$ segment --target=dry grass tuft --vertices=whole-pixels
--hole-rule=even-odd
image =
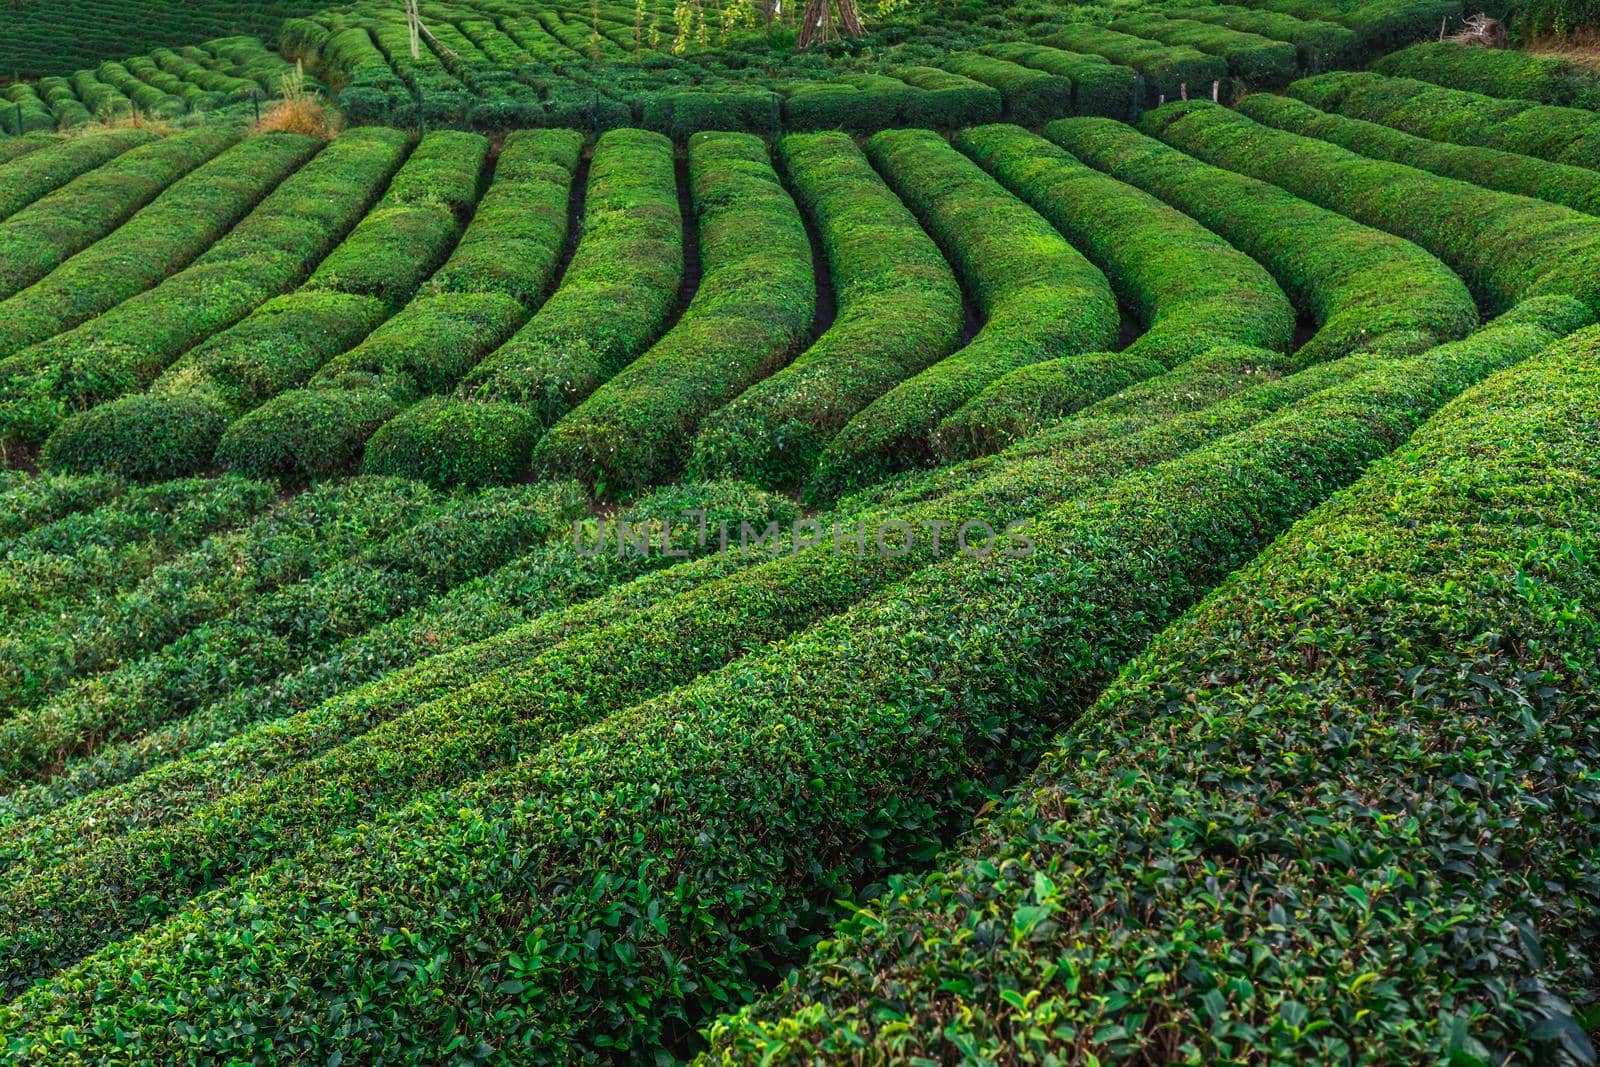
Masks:
[[[1526,49],[1534,54],[1563,59],[1588,69],[1600,71],[1600,29],[1585,28],[1563,35],[1543,35],[1530,42]]]
[[[257,127],[259,131],[287,131],[331,140],[338,132],[337,122],[316,93],[306,87],[302,65],[297,62],[295,71],[286,75],[280,85],[282,97],[263,112]]]

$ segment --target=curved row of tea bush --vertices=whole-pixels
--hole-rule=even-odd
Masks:
[[[671,477],[687,463],[695,429],[706,416],[785,364],[804,343],[813,318],[815,295],[810,246],[798,209],[773,170],[766,144],[752,135],[703,133],[691,138],[688,151],[691,196],[698,227],[702,275],[696,295],[676,325],[650,349],[600,387],[547,432],[533,449],[533,468],[545,477],[574,477],[607,493],[622,492]]]
[[[571,131],[522,131],[508,136],[496,163],[495,178],[456,249],[413,301],[357,345],[327,361],[304,388],[286,392],[235,423],[224,436],[220,452],[228,466],[298,480],[334,475],[355,466],[370,436],[417,398],[446,390],[519,328],[551,287],[567,237],[569,198],[583,145],[581,136]],[[379,441],[367,468],[370,472],[404,474],[436,483],[477,481],[467,475],[473,456],[454,439],[409,441],[403,420]]]
[[[200,130],[176,134],[132,150],[61,187],[0,223],[0,297],[9,298],[46,277],[51,271],[113,232],[169,187],[234,144],[238,137],[222,130]]]
[[[942,421],[934,436],[934,447],[944,462],[992,452],[1138,380],[1180,364],[1217,345],[1233,343],[1284,352],[1290,347],[1296,316],[1285,294],[1261,266],[1197,223],[1147,194],[1084,166],[1056,146],[1016,127],[986,126],[960,131],[955,145],[1050,222],[1106,274],[1122,304],[1137,316],[1145,332],[1118,354],[1087,360],[1077,354],[1030,365],[1008,373]]]
[[[777,146],[789,186],[819,232],[838,306],[833,324],[795,361],[708,416],[695,437],[689,468],[692,477],[738,477],[772,488],[795,489],[807,482],[826,443],[852,416],[887,391],[950,353],[959,343],[964,319],[960,288],[938,248],[876,172],[856,144],[844,133],[788,136]]]
[[[1002,118],[1025,125],[1038,125],[1052,118],[1074,112],[1075,83],[1069,78],[1020,64],[991,54],[956,53],[939,64],[944,69],[992,86],[1000,91],[1003,102]]]
[[[1488,148],[1462,146],[1418,137],[1380,124],[1323,111],[1290,97],[1256,96],[1240,102],[1238,109],[1258,122],[1333,143],[1370,157],[1400,163],[1488,188],[1549,201],[1592,215],[1600,215],[1600,172]]]
[[[1180,104],[1146,114],[1142,125],[1176,147],[1209,162],[1246,173],[1353,218],[1418,243],[1451,266],[1491,310],[1503,310],[1523,300],[1539,295],[1567,295],[1600,310],[1600,220],[1556,205],[1491,190],[1394,163],[1372,160],[1337,146],[1256,123],[1245,115],[1207,104]]]
[[[1183,19],[1215,24],[1276,40],[1288,42],[1295,46],[1297,61],[1302,70],[1313,73],[1355,65],[1362,55],[1357,36],[1352,30],[1335,22],[1301,18],[1277,12],[1227,4],[1203,4],[1171,9]]]
[[[1383,57],[1371,64],[1371,70],[1382,75],[1419,80],[1454,89],[1517,100],[1527,100],[1550,105],[1600,110],[1600,75],[1565,60],[1512,49],[1477,48],[1450,41],[1420,43]]]
[[[1161,98],[1176,99],[1182,94],[1209,95],[1213,83],[1224,82],[1230,77],[1226,61],[1185,45],[1173,46],[1099,26],[1076,24],[1058,28],[1039,40],[1043,44],[1068,51],[1100,56],[1113,63],[1133,68],[1146,79],[1145,99],[1137,103],[1156,102]]]
[[[1088,164],[1158,196],[1262,262],[1318,328],[1297,352],[1302,365],[1372,348],[1411,353],[1462,336],[1478,323],[1478,310],[1464,283],[1448,267],[1418,246],[1298,198],[1273,185],[1205,164],[1125,125],[1088,119],[1062,121],[1047,127],[1046,136]]]
[[[185,353],[156,379],[147,393],[128,396],[69,418],[45,444],[41,459],[48,468],[80,471],[103,470],[147,481],[206,470],[229,423],[287,389],[301,384],[336,355],[357,345],[412,295],[459,237],[462,217],[473,209],[489,147],[487,140],[474,134],[443,130],[424,137],[391,180],[383,197],[328,255],[300,290],[268,301],[239,322]],[[260,464],[236,466],[256,473]]]
[[[1498,149],[1571,165],[1600,169],[1600,113],[1574,108],[1539,105],[1527,100],[1505,100],[1402,78],[1392,78],[1372,73],[1340,72],[1302,80],[1290,85],[1288,93],[1318,108],[1376,122],[1431,139]]]
[[[1119,332],[1119,313],[1107,278],[1047,222],[934,133],[904,129],[880,133],[867,143],[869,158],[940,245],[986,319],[983,327],[966,347],[888,391],[850,420],[825,448],[807,492],[815,500],[824,500],[935,459],[931,438],[942,420],[992,383],[1019,367],[1075,353],[1113,348]]]
[[[1150,431],[1055,455],[1009,470],[918,510],[874,516],[923,530],[902,551],[847,553],[826,544],[766,563],[722,556],[673,571],[678,580],[632,615],[580,613],[580,628],[540,620],[286,723],[266,745],[239,740],[218,776],[213,752],[160,772],[163,799],[192,790],[199,807],[159,832],[149,832],[148,805],[92,799],[22,830],[10,851],[28,863],[8,873],[20,888],[10,911],[43,919],[69,902],[77,921],[69,929],[28,918],[5,948],[15,979],[63,965],[102,941],[160,917],[216,879],[265,861],[279,849],[306,845],[348,820],[373,816],[421,790],[442,788],[594,719],[608,708],[626,706],[726,664],[759,644],[780,639],[952,554],[962,521],[992,521],[994,527],[1247,427],[1285,405],[1344,379],[1341,370],[1325,366],[1291,381],[1249,390],[1223,409],[1172,421],[1163,418],[1171,392],[1152,391],[1141,414]],[[285,752],[315,759],[262,781],[259,763],[279,764]],[[107,891],[104,873],[115,869],[124,888]],[[938,521],[949,544],[940,552],[940,532],[926,533]],[[250,834],[251,848],[239,848],[240,833]],[[131,809],[140,821],[122,832]],[[626,588],[616,599],[638,603]],[[100,886],[91,900],[83,887]]]
[[[683,218],[679,205],[671,142],[657,133],[617,129],[601,136],[589,165],[582,237],[557,289],[528,323],[464,374],[453,396],[425,399],[386,424],[373,452],[372,467],[424,477],[472,482],[515,479],[527,471],[535,439],[650,346],[660,334],[676,304],[684,269]]]
[[[730,548],[709,568],[676,564],[721,551],[719,530],[746,522],[761,530],[774,521],[787,530],[801,513],[791,500],[738,483],[724,482],[653,490],[603,525],[574,526],[574,537],[550,540],[490,573],[462,584],[412,612],[338,644],[326,657],[267,683],[229,691],[220,701],[133,741],[116,744],[67,764],[61,775],[0,797],[0,854],[7,864],[24,852],[33,857],[68,854],[91,840],[175,820],[194,805],[243,788],[338,745],[416,706],[457,690],[573,635],[621,619],[660,599],[767,557]],[[645,534],[659,550],[666,538],[672,551],[641,551],[617,523]]]
[[[411,610],[454,585],[499,566],[542,538],[567,531],[567,522],[581,511],[581,497],[570,483],[554,483],[442,500],[414,525],[376,543],[327,570],[244,603],[224,617],[188,632],[151,655],[72,685],[44,704],[21,710],[0,726],[6,753],[0,760],[0,785],[50,776],[64,758],[89,752],[105,742],[135,736],[218,699],[231,688],[266,681],[317,656],[344,639]]]
[[[132,587],[119,587],[86,598],[78,588],[76,605],[52,597],[41,625],[30,631],[10,630],[0,640],[0,705],[14,709],[33,705],[75,678],[105,671],[158,649],[193,628],[229,612],[250,599],[344,559],[369,543],[415,522],[428,505],[428,498],[409,480],[352,479],[304,493],[242,525],[213,534],[204,543],[159,565]],[[146,553],[151,537],[125,534],[129,549]]]
[[[128,488],[121,480],[103,475],[55,475],[35,476],[19,470],[0,470],[0,552],[7,551],[14,538],[30,530],[70,514],[94,508],[120,495]]]
[[[1068,114],[1091,115],[1119,118],[1129,118],[1140,102],[1137,98],[1138,75],[1132,68],[1109,62],[1098,56],[1074,52],[1039,44],[1009,42],[985,46],[980,51],[984,54],[1070,80],[1072,88],[1070,107],[1042,115],[1036,124]]]
[[[1294,45],[1252,33],[1234,30],[1227,27],[1154,12],[1142,12],[1112,20],[1106,25],[1113,30],[1159,41],[1172,46],[1187,46],[1225,60],[1229,74],[1251,86],[1274,87],[1285,85],[1299,74],[1298,55]],[[1205,86],[1193,86],[1191,92],[1202,90]]]
[[[1198,1061],[1431,1061],[1446,1043],[1463,1062],[1582,1062],[1594,1056],[1573,1009],[1591,980],[1586,942],[1598,850],[1590,785],[1599,753],[1594,616],[1565,609],[1600,598],[1600,574],[1582,544],[1600,535],[1600,335],[1589,329],[1486,381],[1440,412],[1398,453],[1302,522],[1153,644],[1056,743],[1039,768],[936,873],[903,880],[836,930],[794,979],[757,1006],[713,1026],[709,1062],[893,1062],[1036,1057],[1061,1042],[1105,1062],[1141,1059],[1178,1046]]]
[[[125,152],[155,140],[155,135],[145,130],[128,129],[110,131],[66,139],[42,152],[30,154],[0,174],[0,221],[8,218],[18,211],[76,178],[106,163]]]
[[[411,139],[404,131],[367,128],[348,131],[280,183],[260,204],[186,268],[161,280],[156,286],[75,329],[38,344],[0,364],[0,440],[30,444],[45,441],[68,415],[146,387],[185,351],[239,321],[262,303],[299,283],[364,215],[406,155]],[[281,147],[266,149],[269,159],[298,152],[308,156],[318,143],[298,136],[273,134],[246,143],[289,138]]]
[[[36,343],[73,328],[160,283],[198,258],[320,147],[320,142],[299,135],[272,133],[246,139],[176,181],[126,223],[56,268],[47,276],[0,304],[0,359],[10,357]]]
[[[1437,37],[1441,28],[1462,17],[1462,8],[1458,0],[1242,0],[1247,6],[1274,11],[1309,20],[1330,20],[1346,26],[1356,34],[1359,46],[1365,54],[1385,53],[1412,43]]]
[[[381,821],[255,876],[29,990],[1,1010],[17,1060],[122,1063],[204,1055],[393,1058],[424,1054],[442,1032],[469,1032],[488,1056],[507,1048],[526,1056],[679,1049],[693,1026],[747,998],[804,951],[839,899],[916,857],[927,857],[992,786],[1037,748],[1160,628],[1309,509],[1360,474],[1462,388],[1548,343],[1551,333],[1524,327],[1400,361],[1318,396],[1261,425],[1048,512],[1025,529],[1033,551],[946,561],[776,647],[576,732],[465,788],[425,798]],[[377,1011],[343,1012],[334,1003],[349,996]]]

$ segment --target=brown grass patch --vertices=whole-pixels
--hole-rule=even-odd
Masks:
[[[330,140],[338,131],[337,119],[326,107],[318,95],[306,87],[302,65],[297,62],[295,71],[285,75],[280,86],[282,97],[262,113],[257,129],[261,131],[286,131]]]
[[[1548,34],[1537,37],[1527,45],[1527,51],[1539,55],[1562,59],[1591,70],[1600,71],[1600,28],[1585,28],[1563,35]]]

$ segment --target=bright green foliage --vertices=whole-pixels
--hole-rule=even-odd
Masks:
[[[508,137],[497,161],[495,179],[452,255],[412,302],[363,341],[325,364],[304,390],[289,391],[231,428],[223,449],[230,464],[299,479],[336,474],[354,465],[369,437],[419,395],[442,392],[515,332],[551,285],[567,235],[568,199],[583,142],[571,131],[521,131]],[[407,452],[385,445],[367,469],[440,481],[473,481],[461,456],[435,450],[429,439]],[[404,434],[404,422],[393,433]]]
[[[682,220],[678,204],[671,143],[659,134],[621,129],[606,133],[597,144],[589,171],[583,237],[558,289],[530,322],[467,374],[453,397],[416,406],[385,426],[368,469],[383,469],[438,481],[457,479],[473,482],[513,479],[528,469],[533,443],[542,432],[645,349],[660,332],[673,308],[683,269]],[[511,431],[510,435],[490,437],[478,432],[485,425]],[[358,375],[352,375],[356,388],[373,388]],[[393,374],[389,367],[372,367],[375,372]],[[330,377],[343,368],[329,367]]]
[[[813,316],[815,295],[810,249],[798,209],[778,181],[764,143],[751,135],[703,133],[691,138],[689,149],[690,182],[703,272],[695,298],[669,333],[549,430],[534,449],[533,468],[544,477],[575,477],[607,494],[623,493],[674,476],[686,464],[695,429],[708,414],[783,366],[804,343]]]
[[[968,346],[882,395],[848,423],[825,449],[807,493],[822,501],[934,459],[932,436],[942,419],[1010,371],[1051,358],[1112,347],[1118,334],[1119,314],[1107,279],[1045,221],[935,134],[911,130],[880,133],[868,143],[868,156],[940,245],[986,316],[984,327]]]
[[[1600,535],[1600,335],[1590,329],[1494,377],[1444,409],[1401,451],[1303,521],[1154,643],[1054,744],[1037,771],[934,873],[905,880],[841,926],[788,987],[715,1028],[710,1062],[806,1063],[839,1058],[865,1064],[1044,1054],[1054,1035],[1074,1034],[1080,1054],[1118,1063],[1178,1046],[1200,1063],[1265,1058],[1277,1062],[1433,1062],[1447,1046],[1460,1064],[1593,1059],[1567,995],[1590,985],[1588,937],[1597,852],[1590,800],[1599,748],[1594,615],[1578,607],[1600,598],[1600,574],[1583,544]]]
[[[1600,220],[1565,208],[1478,187],[1397,164],[1370,160],[1338,146],[1265,127],[1238,113],[1207,104],[1179,104],[1147,114],[1142,124],[1167,142],[1202,159],[1267,180],[1323,206],[1416,242],[1455,269],[1488,307],[1499,311],[1537,295],[1565,295],[1600,311]]]
[[[126,488],[119,479],[98,475],[78,476],[74,475],[34,477],[20,471],[0,470],[0,552],[8,550],[13,539],[20,534],[66,515],[97,506],[120,494]]]
[[[924,91],[923,104],[920,109],[907,111],[907,125],[938,127],[943,121],[953,128],[971,123],[998,120],[1003,104],[999,91],[979,81],[936,67],[911,65],[892,67],[892,73],[906,83]]]
[[[1319,108],[1383,124],[1431,139],[1498,149],[1569,165],[1600,169],[1600,113],[1577,108],[1540,105],[1524,100],[1507,100],[1436,86],[1406,78],[1389,78],[1373,73],[1337,73],[1302,80],[1289,86],[1290,94]]]
[[[0,378],[29,363],[25,356],[20,363],[13,354],[71,328],[160,283],[201,256],[284,179],[321,146],[313,139],[287,134],[267,134],[244,141],[177,181],[126,224],[68,261],[40,281],[0,304],[0,357],[14,357],[0,364]]]
[[[1365,350],[1415,352],[1464,335],[1478,323],[1478,310],[1464,284],[1449,268],[1418,246],[1295,197],[1275,186],[1203,163],[1121,124],[1089,119],[1052,123],[1046,135],[1090,165],[1155,194],[1261,261],[1318,328],[1297,352],[1302,365]]]
[[[778,146],[789,185],[817,228],[827,257],[839,309],[833,323],[794,363],[749,389],[707,419],[695,439],[689,470],[694,477],[731,476],[774,488],[793,489],[806,483],[826,443],[851,417],[889,389],[943,357],[958,345],[963,319],[960,289],[937,247],[849,138],[840,134],[790,135]]]
[[[1168,45],[1192,47],[1201,52],[1222,57],[1226,61],[1229,74],[1253,87],[1277,87],[1288,83],[1299,73],[1297,52],[1292,44],[1210,23],[1172,17],[1157,13],[1142,13],[1112,20],[1108,25],[1112,30],[1160,41]],[[1190,92],[1194,93],[1204,86],[1192,86]]]
[[[1449,41],[1425,42],[1385,56],[1373,63],[1370,69],[1382,75],[1419,80],[1450,88],[1493,96],[1575,108],[1600,109],[1600,74],[1558,58],[1541,56],[1517,50],[1477,48]]]
[[[233,145],[238,137],[222,130],[201,130],[178,134],[127,152],[99,168],[81,176],[16,213],[0,225],[0,296],[10,297],[48,275],[55,268],[109,234],[176,181]]]
[[[281,183],[261,204],[187,268],[96,319],[25,351],[0,365],[0,435],[25,443],[40,442],[70,414],[147,386],[184,351],[239,321],[267,300],[295,285],[356,224],[404,157],[410,139],[401,131],[366,128],[347,132]],[[243,147],[265,143],[271,159],[297,152],[304,158],[317,143],[297,136],[270,134],[247,141]]]
[[[1560,164],[1493,149],[1462,146],[1419,137],[1375,123],[1321,111],[1289,97],[1256,96],[1241,102],[1239,110],[1259,122],[1340,145],[1367,156],[1396,162],[1497,190],[1538,198],[1593,215],[1600,215],[1600,171]]]
[[[1142,377],[1178,365],[1218,345],[1232,343],[1285,352],[1290,347],[1295,314],[1282,290],[1261,266],[1220,238],[1153,197],[1083,165],[1054,145],[1015,127],[991,126],[962,130],[956,145],[1047,219],[1106,274],[1121,301],[1135,313],[1146,330],[1119,358],[1109,357],[1082,364],[1076,355],[1023,367],[998,380],[941,424],[934,445],[945,461],[996,450]]]
[[[67,139],[41,152],[29,154],[19,163],[6,169],[0,177],[0,220],[7,219],[23,208],[82,174],[92,170],[129,150],[154,141],[156,137],[146,130],[114,130]]]
[[[1184,19],[1210,23],[1293,44],[1296,49],[1297,62],[1302,70],[1313,73],[1354,65],[1359,57],[1358,37],[1353,31],[1335,22],[1295,17],[1278,12],[1228,4],[1198,4],[1173,10]]]

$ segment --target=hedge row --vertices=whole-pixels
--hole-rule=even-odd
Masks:
[[[20,137],[10,136],[0,137],[0,165],[13,161],[31,153],[60,143],[61,138],[49,133],[36,133]]]
[[[291,134],[266,134],[243,141],[177,181],[128,222],[53,271],[50,275],[0,304],[0,358],[9,357],[31,345],[79,325],[159,283],[198,258],[320,146],[317,141]]]
[[[333,475],[355,466],[370,436],[420,395],[445,390],[518,328],[552,282],[566,237],[569,192],[582,146],[581,137],[568,131],[528,131],[510,135],[500,155],[495,180],[456,249],[419,296],[361,343],[326,363],[305,389],[289,391],[236,422],[226,433],[219,451],[229,465],[296,480]],[[452,481],[439,473],[461,459],[449,446],[407,463],[390,451],[369,469],[384,473],[402,473],[436,482]]]
[[[219,532],[186,553],[160,564],[138,583],[97,596],[74,596],[72,605],[53,599],[41,625],[28,632],[13,630],[0,639],[0,705],[14,709],[33,705],[76,678],[99,673],[154,651],[193,628],[229,612],[250,598],[303,578],[418,520],[433,504],[414,482],[384,479],[353,479],[300,495],[240,527]]]
[[[957,76],[963,84],[952,83],[952,88],[934,92],[913,86],[898,77],[882,74],[841,72],[828,80],[775,83],[782,94],[781,112],[783,129],[795,131],[841,129],[864,134],[906,125],[946,129],[967,120],[978,100],[987,100],[986,82]]]
[[[1327,19],[1347,26],[1356,33],[1360,47],[1366,55],[1383,54],[1417,41],[1436,38],[1441,26],[1462,17],[1462,6],[1458,0],[1243,0],[1245,6],[1263,8],[1307,19]]]
[[[1600,574],[1580,545],[1600,534],[1599,333],[1590,329],[1492,378],[1444,409],[1396,455],[1313,514],[1155,642],[1056,743],[1036,773],[935,873],[905,880],[840,927],[790,983],[755,1008],[714,1026],[710,1062],[1030,1060],[1064,1044],[1104,1062],[1143,1059],[1177,1047],[1195,1061],[1427,1062],[1448,1054],[1461,1063],[1592,1062],[1593,1050],[1574,1011],[1591,983],[1589,941],[1598,849],[1590,783],[1599,753],[1594,616],[1560,609],[1600,597]]]
[[[335,356],[356,346],[387,318],[398,302],[408,299],[460,234],[458,216],[471,211],[489,146],[479,135],[446,131],[426,136],[395,174],[382,200],[344,237],[300,290],[268,301],[235,325],[191,350],[158,377],[148,393],[125,397],[68,419],[46,444],[42,459],[52,469],[110,471],[129,478],[146,480],[194,473],[209,467],[228,424],[288,388],[300,385]]]
[[[347,132],[296,172],[189,267],[102,316],[0,364],[9,377],[0,388],[0,435],[29,444],[45,439],[67,415],[147,386],[185,350],[234,324],[271,297],[295,286],[362,216],[404,156],[410,140],[402,131],[367,128]],[[291,138],[281,151],[311,153],[316,142],[290,135],[263,135]]]
[[[1289,87],[1290,94],[1319,108],[1388,125],[1419,136],[1529,155],[1558,163],[1600,169],[1600,115],[1588,110],[1540,105],[1521,100],[1504,100],[1401,78],[1388,78],[1372,73],[1338,73],[1300,80]]]
[[[1015,127],[987,126],[960,132],[955,145],[1043,216],[1106,274],[1123,305],[1133,311],[1145,332],[1119,354],[1086,361],[1074,355],[1026,366],[1001,378],[943,421],[934,435],[934,447],[945,462],[994,451],[1136,381],[1178,365],[1218,345],[1232,343],[1285,352],[1290,347],[1296,315],[1283,291],[1260,265],[1178,211],[1151,196],[1082,165],[1058,147]]]
[[[555,483],[464,497],[322,572],[241,605],[227,616],[188,632],[151,655],[68,687],[47,703],[20,711],[0,726],[6,753],[0,757],[0,786],[49,777],[65,758],[86,753],[109,741],[132,737],[215,701],[231,688],[266,681],[319,655],[346,638],[409,611],[448,588],[503,564],[553,532],[565,532],[570,519],[581,512],[581,496],[570,483]]]
[[[0,223],[0,297],[10,297],[45,277],[56,267],[114,231],[161,192],[235,143],[237,135],[219,130],[182,132],[130,151],[71,182]]]
[[[1288,131],[1328,141],[1367,156],[1403,164],[1489,188],[1549,201],[1592,215],[1600,215],[1600,172],[1492,149],[1462,146],[1425,139],[1376,123],[1321,111],[1289,97],[1255,96],[1241,102],[1238,109],[1257,121]]]
[[[1600,109],[1600,76],[1568,61],[1517,50],[1476,48],[1449,41],[1421,43],[1385,56],[1372,63],[1371,70],[1383,75],[1414,79],[1456,89],[1498,97],[1594,110]]]
[[[968,346],[885,393],[848,422],[824,450],[806,494],[813,500],[823,500],[933,460],[932,436],[942,419],[1007,373],[1025,365],[1070,354],[1113,347],[1119,332],[1119,313],[1107,279],[1042,218],[933,133],[909,130],[883,132],[867,143],[869,158],[938,242],[985,316],[985,325]]]
[[[101,596],[132,585],[173,554],[188,549],[212,533],[250,518],[270,504],[270,490],[258,483],[229,478],[223,481],[183,480],[131,491],[90,510],[72,513],[15,537],[0,560],[0,617],[8,636],[26,634],[31,626],[68,612]]]
[[[35,856],[78,850],[82,827],[94,826],[96,838],[172,821],[192,807],[275,774],[294,763],[318,755],[395,716],[524,660],[577,633],[619,620],[665,596],[768,558],[764,553],[731,549],[700,568],[680,561],[718,553],[721,524],[790,527],[800,513],[792,501],[737,483],[674,486],[651,492],[613,518],[645,531],[658,548],[669,534],[673,553],[618,550],[618,527],[587,522],[575,537],[552,540],[483,577],[467,582],[412,612],[343,642],[324,658],[263,685],[232,690],[220,701],[132,742],[115,745],[67,765],[63,775],[0,798],[0,853],[9,864],[23,848]],[[701,540],[699,518],[711,534]]]
[[[936,67],[917,65],[891,67],[891,74],[922,92],[905,113],[906,125],[955,128],[971,123],[997,120],[1003,106],[999,91],[981,82]]]
[[[15,968],[59,967],[103,939],[165,914],[211,881],[260,863],[279,848],[307,843],[346,820],[372,816],[417,791],[451,785],[613,708],[629,705],[722,665],[754,645],[782,637],[942,558],[937,539],[919,535],[904,553],[858,554],[816,548],[751,569],[717,558],[683,569],[707,575],[673,599],[657,599],[651,609],[597,626],[592,619],[554,646],[545,620],[425,666],[299,720],[264,746],[280,753],[315,753],[364,729],[370,733],[253,787],[263,745],[252,745],[249,770],[236,769],[241,748],[227,758],[227,779],[242,790],[205,804],[159,834],[140,832],[100,841],[102,818],[109,833],[149,806],[87,801],[61,819],[26,828],[15,848],[30,866],[8,872],[22,900],[33,899],[40,919],[117,868],[123,888],[69,905],[85,929],[55,929],[29,921],[6,950]],[[1012,469],[926,508],[890,515],[917,528],[938,520],[951,532],[960,521],[983,515],[997,526],[1026,513],[1167,459],[1258,421],[1268,413],[1340,379],[1321,367],[1295,382],[1253,390],[1229,408],[1167,423],[1156,401],[1145,415],[1158,426],[1149,433]],[[216,775],[203,775],[202,803],[215,797]],[[240,832],[252,835],[249,850],[233,841]],[[460,678],[482,678],[463,689]],[[419,708],[419,691],[433,700]],[[186,774],[177,766],[162,779]]]
[[[1172,46],[1185,46],[1225,59],[1229,74],[1252,86],[1277,87],[1292,81],[1299,73],[1297,51],[1292,44],[1222,26],[1149,12],[1114,19],[1107,25],[1113,30],[1159,41]],[[1193,90],[1203,90],[1204,86],[1195,86]]]
[[[67,139],[45,151],[32,154],[0,174],[0,220],[7,219],[23,208],[75,178],[104,164],[127,151],[155,140],[155,136],[144,129],[114,130]]]
[[[1066,51],[1044,45],[1013,42],[985,46],[981,51],[986,54],[1070,80],[1072,87],[1071,106],[1035,123],[1022,122],[1023,125],[1037,125],[1048,119],[1068,114],[1128,118],[1138,106],[1137,94],[1138,75],[1132,68],[1108,62],[1097,56]]]
[[[1073,113],[1075,86],[1071,79],[992,55],[973,53],[958,53],[945,58],[940,65],[944,69],[994,87],[1001,93],[1003,104],[1002,119],[1028,126],[1037,126],[1054,118]]]
[[[1300,199],[1271,184],[1205,164],[1121,124],[1086,119],[1058,122],[1047,129],[1048,137],[1090,165],[1160,197],[1263,263],[1295,302],[1319,328],[1298,350],[1301,365],[1365,350],[1415,352],[1462,336],[1478,323],[1478,309],[1462,280],[1440,261],[1416,245]]]
[[[797,489],[809,478],[826,444],[854,414],[890,389],[950,353],[958,345],[964,320],[960,289],[939,250],[849,137],[842,134],[792,135],[780,142],[779,151],[788,183],[815,226],[827,258],[838,309],[832,325],[792,364],[746,391],[707,418],[695,438],[689,470],[693,477],[738,477],[772,488]]]
[[[702,274],[697,292],[678,323],[648,351],[609,380],[547,432],[534,448],[533,468],[545,477],[576,477],[606,494],[622,493],[675,475],[687,461],[695,429],[706,416],[785,364],[803,344],[812,321],[815,296],[810,247],[797,207],[778,181],[764,143],[752,135],[703,133],[691,138],[688,156],[692,203],[698,226]]]
[[[1301,18],[1268,10],[1256,10],[1230,4],[1188,6],[1176,9],[1184,19],[1216,24],[1293,44],[1296,49],[1297,62],[1302,70],[1313,73],[1356,65],[1362,56],[1357,36],[1352,30],[1335,22]]]
[[[1146,114],[1144,127],[1175,146],[1209,161],[1267,180],[1326,207],[1416,242],[1454,268],[1488,307],[1499,311],[1538,295],[1570,295],[1600,310],[1600,220],[1560,207],[1440,177],[1402,165],[1371,160],[1337,146],[1266,127],[1241,114],[1211,105],[1182,104]]]
[[[691,1027],[747,998],[804,951],[839,899],[914,858],[926,857],[1006,773],[1032,753],[1161,627],[1320,500],[1352,481],[1462,387],[1548,342],[1550,332],[1525,329],[1404,361],[1328,392],[1261,426],[1052,510],[1026,528],[1032,552],[946,561],[781,645],[641,705],[580,704],[589,713],[620,710],[463,789],[423,799],[341,842],[266,871],[24,993],[2,1010],[7,1030],[22,1037],[13,1058],[109,1063],[165,1058],[341,1055],[374,1060],[422,1056],[443,1032],[466,1036],[483,1055],[572,1056],[681,1051]],[[680,656],[690,641],[653,629]],[[633,646],[609,644],[606,663]]]
[[[352,396],[381,396],[388,407],[382,441],[376,441],[371,465],[431,479],[473,482],[514,479],[527,471],[534,439],[645,349],[659,334],[676,302],[684,264],[682,217],[678,201],[671,143],[659,134],[621,129],[604,134],[596,146],[589,170],[582,238],[559,286],[531,321],[465,375],[454,397],[426,400],[393,419],[399,405],[358,378]],[[355,440],[355,450],[371,431]]]
[[[1056,48],[1100,56],[1115,64],[1131,67],[1144,77],[1146,100],[1153,103],[1160,98],[1175,99],[1185,92],[1208,96],[1213,82],[1225,82],[1229,76],[1226,61],[1188,46],[1170,46],[1098,26],[1071,25],[1066,27],[1054,27],[1050,35],[1042,39],[1042,43]]]

